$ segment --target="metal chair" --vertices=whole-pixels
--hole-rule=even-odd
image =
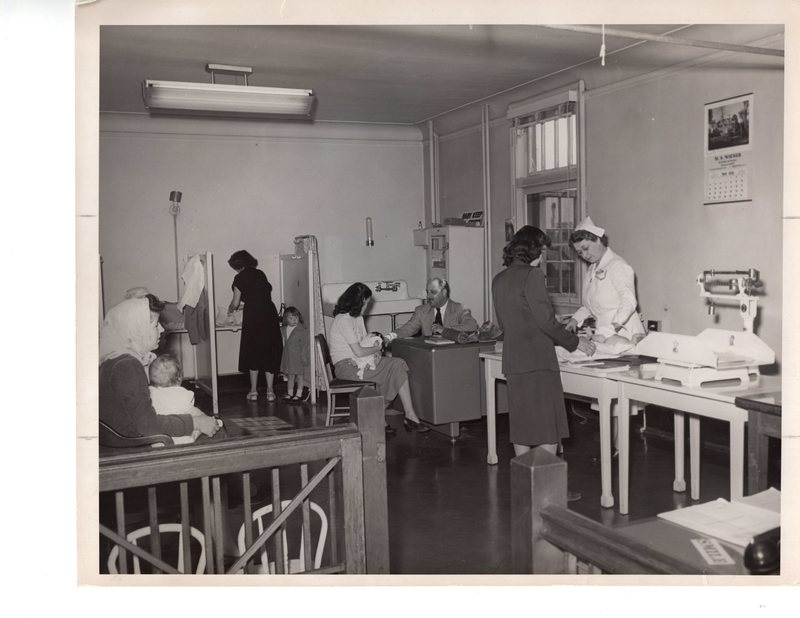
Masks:
[[[184,551],[183,547],[184,539],[182,523],[163,523],[158,526],[159,537],[163,539],[163,533],[178,533],[177,558],[177,570],[182,573],[186,572],[184,568]],[[203,574],[206,565],[205,538],[202,532],[190,526],[190,535],[199,543],[200,551],[195,572],[197,574]],[[127,540],[135,545],[139,545],[138,540],[144,537],[150,538],[151,528],[147,526],[133,531],[126,536]],[[119,553],[119,545],[114,545],[109,554],[107,563],[109,574],[118,574],[117,564]],[[141,574],[140,558],[132,554],[133,574]]]
[[[365,386],[375,387],[375,383],[370,381],[349,380],[336,378],[334,372],[326,339],[323,334],[315,335],[315,344],[318,363],[327,395],[326,426],[330,426],[335,418],[349,418],[349,406],[336,406],[336,394],[349,394],[356,391]],[[337,410],[347,410],[347,412],[337,412]]]

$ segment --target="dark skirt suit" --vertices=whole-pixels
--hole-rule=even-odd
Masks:
[[[496,275],[492,283],[492,292],[498,324],[504,330],[502,367],[507,380],[510,422],[510,441],[515,444],[532,446],[555,443],[569,436],[562,384],[554,346],[559,345],[573,352],[578,346],[578,337],[564,328],[557,320],[546,289],[544,276],[540,268],[531,266],[516,259],[506,269]]]

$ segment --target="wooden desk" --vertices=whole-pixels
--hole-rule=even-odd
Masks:
[[[781,391],[765,393],[759,396],[743,396],[735,398],[735,405],[748,411],[748,474],[747,478],[748,494],[758,493],[768,488],[768,456],[769,438],[781,439],[781,420],[782,412]]]
[[[541,449],[533,449],[511,460],[510,468],[511,502],[512,569],[514,573],[525,574],[551,573],[556,574],[720,574],[733,575],[746,574],[742,549],[724,541],[718,541],[735,564],[709,565],[695,546],[693,539],[708,539],[707,535],[693,531],[659,518],[652,518],[611,528],[567,509],[567,462]]]
[[[744,564],[744,549],[722,540],[718,540],[735,564],[729,565],[709,565],[691,542],[695,539],[707,539],[706,535],[691,530],[656,517],[641,521],[630,526],[620,527],[615,530],[620,536],[640,543],[659,555],[683,561],[695,569],[686,573],[697,573],[723,575],[750,575]]]
[[[481,419],[481,405],[484,400],[483,384],[480,378],[480,353],[494,349],[495,342],[437,345],[426,343],[422,337],[416,338],[396,339],[391,346],[392,356],[404,359],[409,367],[409,384],[413,403],[419,417],[432,425],[434,429],[449,436],[453,442],[459,435],[459,422]]]
[[[607,508],[614,507],[614,499],[612,491],[611,458],[611,419],[614,400],[618,397],[616,384],[614,380],[615,372],[608,372],[588,367],[560,364],[562,385],[565,395],[576,395],[597,400],[599,405],[600,442],[601,446],[601,505]],[[487,463],[491,465],[498,463],[496,447],[496,407],[495,388],[497,380],[506,380],[502,370],[502,354],[492,351],[479,354],[485,363],[485,381],[487,428]]]

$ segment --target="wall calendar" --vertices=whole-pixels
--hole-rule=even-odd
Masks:
[[[709,169],[707,176],[705,199],[704,204],[744,201],[749,200],[748,176],[748,167],[743,165],[737,165],[725,168]]]
[[[749,166],[753,141],[753,94],[748,94],[706,104],[704,108],[705,131],[704,136],[704,205],[750,201],[750,183]]]

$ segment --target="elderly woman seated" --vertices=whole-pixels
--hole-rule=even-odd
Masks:
[[[195,430],[210,437],[219,430],[217,420],[202,413],[166,415],[157,414],[151,401],[146,368],[155,357],[152,351],[158,347],[160,334],[163,330],[158,320],[163,304],[151,293],[144,297],[126,299],[109,311],[101,328],[100,339],[99,392],[99,419],[122,436],[137,437],[163,434],[175,437],[191,435]]]

